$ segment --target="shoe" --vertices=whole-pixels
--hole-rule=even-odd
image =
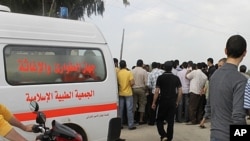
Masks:
[[[163,141],[167,141],[167,137],[164,137],[160,140]]]
[[[199,125],[199,127],[203,129],[206,128],[204,125]]]
[[[178,120],[175,121],[178,123],[182,123],[182,121]]]
[[[139,125],[146,124],[146,122],[142,121],[144,122],[139,122]]]
[[[138,122],[134,122],[134,125],[137,126],[140,124]]]
[[[120,138],[115,141],[126,141],[126,139],[122,139]]]
[[[195,125],[195,123],[189,122],[187,122],[186,125]]]
[[[148,123],[149,126],[154,126],[156,124],[152,123]]]
[[[137,128],[135,127],[131,127],[127,129],[131,130],[135,130]]]

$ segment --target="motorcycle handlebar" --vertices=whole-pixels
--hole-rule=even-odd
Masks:
[[[32,127],[32,131],[35,133],[45,133],[46,130],[40,125],[35,125]]]

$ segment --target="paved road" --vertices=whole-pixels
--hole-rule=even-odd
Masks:
[[[198,126],[200,125],[187,125],[184,123],[175,123],[174,128],[174,136],[173,141],[210,141],[210,123],[209,121],[205,123],[206,128],[202,129]],[[128,130],[125,126],[124,129],[122,129],[120,138],[126,139],[126,141],[160,141],[160,137],[158,134],[156,126],[149,126],[146,124],[142,125],[138,125],[136,130]],[[247,124],[250,125],[250,120],[247,120]]]
[[[210,122],[207,122],[206,124],[206,128],[202,129],[197,125],[187,125],[184,123],[175,123],[174,128],[174,136],[173,141],[209,141],[210,139]],[[158,134],[156,126],[149,126],[146,124],[144,125],[138,125],[136,130],[128,130],[125,126],[123,130],[122,128],[121,134],[121,138],[126,139],[126,141],[160,141],[160,137]]]

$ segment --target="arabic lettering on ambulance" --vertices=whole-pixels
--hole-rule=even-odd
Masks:
[[[51,66],[46,64],[47,63],[42,62],[30,61],[28,59],[24,58],[25,59],[18,59],[17,61],[19,65],[19,71],[24,72],[35,72],[39,73],[46,72],[48,74],[52,73],[51,72]]]
[[[48,74],[49,75],[53,72],[57,74],[60,74],[74,72],[79,72],[92,74],[95,72],[96,66],[92,64],[89,64],[85,62],[71,63],[72,62],[62,64],[58,63],[56,63],[53,65],[47,64],[46,62],[40,61],[29,60],[26,58],[22,58],[24,59],[19,59],[17,60],[18,64],[18,68],[20,72],[35,72],[39,74],[44,73],[44,72]]]
[[[90,119],[104,117],[109,116],[109,113],[99,113],[101,114],[96,114],[87,116],[86,119]]]
[[[44,94],[41,93],[37,93],[33,95],[27,92],[25,95],[26,95],[26,101],[30,102],[31,101],[44,101],[48,102],[52,100],[58,100],[60,102],[70,99],[79,99],[77,100],[89,99],[93,97],[95,92],[92,90],[84,92],[80,92],[77,90],[73,90],[75,91],[70,91],[66,92],[66,91],[60,93],[59,91],[49,92],[44,93]]]

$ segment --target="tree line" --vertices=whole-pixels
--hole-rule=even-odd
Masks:
[[[39,15],[53,17],[58,17],[59,15],[60,7],[67,7],[68,9],[68,17],[66,18],[71,19],[78,20],[79,18],[84,19],[85,15],[89,17],[94,14],[95,15],[99,15],[103,16],[103,14],[105,10],[105,4],[104,0],[0,0],[0,4],[3,5],[8,6],[11,10],[12,12],[17,13],[22,13],[26,14]],[[128,0],[123,0],[123,5],[128,6],[130,4]]]

